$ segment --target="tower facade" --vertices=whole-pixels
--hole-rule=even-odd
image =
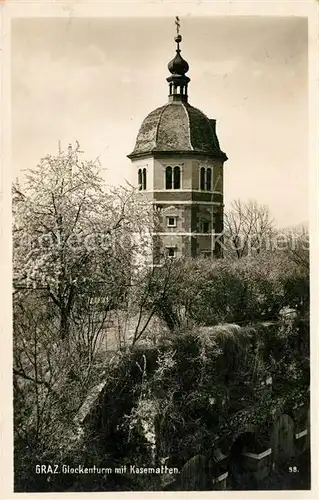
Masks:
[[[154,262],[159,262],[161,252],[166,252],[169,257],[209,257],[221,255],[220,241],[223,230],[223,217],[224,195],[223,168],[227,157],[220,147],[216,132],[216,120],[210,119],[202,112],[188,103],[188,87],[190,79],[186,74],[189,69],[188,63],[181,56],[180,44],[182,38],[178,31],[175,41],[177,45],[175,57],[167,64],[170,75],[167,79],[169,88],[168,103],[154,110],[144,119],[137,136],[134,151],[127,156],[131,159],[135,174],[136,182],[139,187],[160,212],[160,224],[153,236],[153,254]]]

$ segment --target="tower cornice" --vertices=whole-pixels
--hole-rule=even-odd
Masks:
[[[132,160],[145,159],[143,158],[151,157],[156,159],[163,158],[172,158],[172,156],[176,157],[185,158],[196,158],[201,157],[199,158],[216,159],[221,160],[224,162],[228,160],[226,153],[222,152],[211,153],[207,152],[203,152],[194,150],[184,151],[180,151],[176,150],[172,151],[166,151],[156,150],[143,153],[132,153],[126,156]]]

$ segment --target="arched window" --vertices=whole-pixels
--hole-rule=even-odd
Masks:
[[[146,168],[143,168],[142,177],[142,189],[145,190],[146,190],[147,184],[147,173]]]
[[[168,166],[165,171],[165,179],[166,189],[172,189],[172,167]]]
[[[142,171],[140,168],[138,171],[138,186],[139,190],[142,190]]]
[[[207,191],[211,191],[212,185],[212,170],[211,168],[207,168],[206,175],[206,189]]]
[[[203,167],[201,167],[200,172],[200,190],[205,190],[205,168]]]
[[[174,189],[180,189],[181,182],[180,184],[181,177],[181,174],[180,167],[175,165],[173,173],[174,183]]]

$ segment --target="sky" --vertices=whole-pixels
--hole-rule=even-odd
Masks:
[[[149,112],[168,101],[167,64],[175,55],[175,31],[174,18],[29,18],[12,20],[12,79],[12,151],[13,177],[21,177],[23,169],[34,168],[44,155],[57,153],[59,140],[63,148],[78,140],[84,153],[83,158],[92,159],[99,157],[103,175],[109,184],[121,184],[128,180],[134,183],[133,170],[127,156],[133,149],[139,127]],[[307,222],[308,218],[308,67],[307,17],[248,17],[244,16],[198,17],[181,17],[182,55],[190,65],[189,102],[217,121],[217,131],[221,147],[230,159],[225,164],[225,198],[226,210],[234,199],[245,201],[253,199],[268,206],[279,228]]]

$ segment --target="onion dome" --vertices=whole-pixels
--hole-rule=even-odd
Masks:
[[[177,43],[176,55],[175,56],[168,64],[168,68],[171,74],[174,75],[178,75],[182,76],[186,74],[188,72],[189,68],[189,67],[188,63],[184,60],[180,54],[181,50],[180,52],[179,44],[182,40],[181,34],[174,38]]]

